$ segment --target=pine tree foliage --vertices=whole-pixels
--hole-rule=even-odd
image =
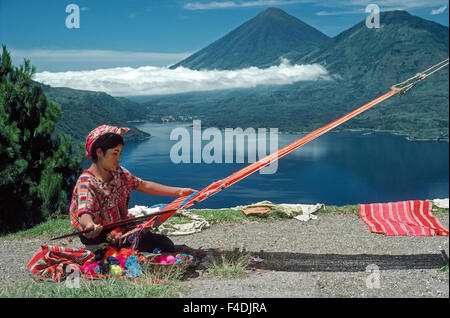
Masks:
[[[59,136],[54,140],[50,137],[61,114],[60,106],[48,100],[40,87],[33,85],[31,79],[35,71],[28,60],[18,67],[13,66],[10,55],[4,45],[0,57],[0,232],[10,232],[30,227],[49,217],[68,210],[68,199],[77,177],[81,169],[80,164],[82,157],[81,144],[77,154],[73,152],[69,136]]]

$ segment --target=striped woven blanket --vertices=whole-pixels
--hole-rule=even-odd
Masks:
[[[76,249],[47,245],[42,245],[40,250],[33,256],[26,268],[35,280],[48,280],[59,281],[65,279],[69,274],[80,273],[80,276],[87,278],[101,277],[98,275],[94,275],[82,273],[81,266],[86,262],[95,258],[95,255],[89,251],[82,249]]]
[[[409,201],[384,203],[359,204],[359,213],[362,220],[369,228],[371,232],[383,234],[390,236],[431,236],[435,235],[444,236],[448,236],[449,232],[432,213],[432,202],[419,200],[413,200]]]

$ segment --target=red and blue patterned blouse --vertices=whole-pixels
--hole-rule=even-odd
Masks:
[[[78,230],[84,230],[80,223],[80,218],[82,214],[87,213],[92,215],[94,223],[104,225],[119,221],[126,218],[128,211],[128,205],[131,191],[137,189],[143,180],[136,177],[123,167],[119,166],[119,168],[113,172],[113,177],[109,182],[104,183],[88,170],[83,171],[78,180],[74,189],[70,209],[70,214],[71,224]]]

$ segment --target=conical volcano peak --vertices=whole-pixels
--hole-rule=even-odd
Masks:
[[[261,12],[258,16],[263,17],[268,17],[266,16],[273,17],[278,17],[289,16],[286,12],[278,8],[272,7]]]
[[[254,66],[263,68],[279,64],[281,57],[289,58],[288,54],[292,52],[307,54],[306,53],[315,49],[325,41],[329,39],[326,35],[313,27],[277,8],[268,8],[253,18],[247,21],[223,37],[177,64],[171,68],[182,66],[194,69],[236,69]]]
[[[256,16],[255,16],[253,20],[260,21],[271,21],[269,20],[275,21],[278,23],[304,23],[304,22],[289,14],[281,9],[273,7],[272,7],[263,11]]]

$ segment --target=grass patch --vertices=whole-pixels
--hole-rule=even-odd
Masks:
[[[316,212],[317,215],[334,214],[348,214],[359,215],[359,206],[357,205],[347,205],[345,206],[326,206]]]
[[[447,214],[449,213],[449,209],[437,207],[436,205],[433,205],[433,209],[432,210],[433,214],[440,215]]]
[[[127,279],[123,279],[107,274],[107,278],[93,280],[85,279],[80,276],[66,279],[59,282],[49,281],[36,281],[31,279],[27,282],[5,288],[5,285],[0,291],[0,298],[175,298],[179,297],[180,288],[180,278],[185,272],[185,268],[181,268],[176,266],[169,266],[169,270],[161,271],[155,271],[141,264],[143,272],[143,277],[138,281]]]
[[[18,239],[27,239],[40,237],[45,236],[51,237],[58,236],[69,233],[74,231],[74,228],[72,227],[68,218],[57,218],[55,219],[51,219],[40,224],[30,229],[21,231],[11,234],[6,235],[0,238],[1,239],[11,240]]]
[[[151,281],[155,278],[147,276],[147,281],[133,281],[114,278],[99,280],[89,280],[80,278],[78,284],[74,281],[50,282],[44,281],[40,282],[32,281],[10,288],[5,288],[0,291],[0,297],[13,298],[174,298],[179,297],[178,289],[180,289],[176,281],[172,281],[172,283],[155,283]]]
[[[449,275],[449,263],[448,263],[441,268],[440,269],[439,271],[442,273]]]
[[[243,277],[248,273],[247,269],[250,264],[250,258],[248,254],[244,251],[241,252],[239,249],[236,249],[232,251],[226,251],[221,253],[208,256],[205,267],[206,267],[206,272],[212,276],[222,279]]]
[[[270,214],[265,217],[245,216],[242,211],[233,209],[211,209],[197,210],[193,209],[188,211],[193,214],[198,215],[204,217],[207,222],[211,225],[221,223],[229,223],[244,224],[250,222],[255,222],[266,223],[278,221],[282,219],[281,217],[275,214]],[[192,222],[192,220],[187,217],[176,214],[166,221],[171,224],[183,224]]]
[[[274,222],[281,219],[280,217],[274,214],[269,213],[269,215],[265,217],[249,216],[245,216],[241,210],[229,209],[218,209],[216,210],[213,209],[209,210],[191,210],[192,213],[202,216],[211,224],[223,223],[237,223],[242,224],[248,222]]]

